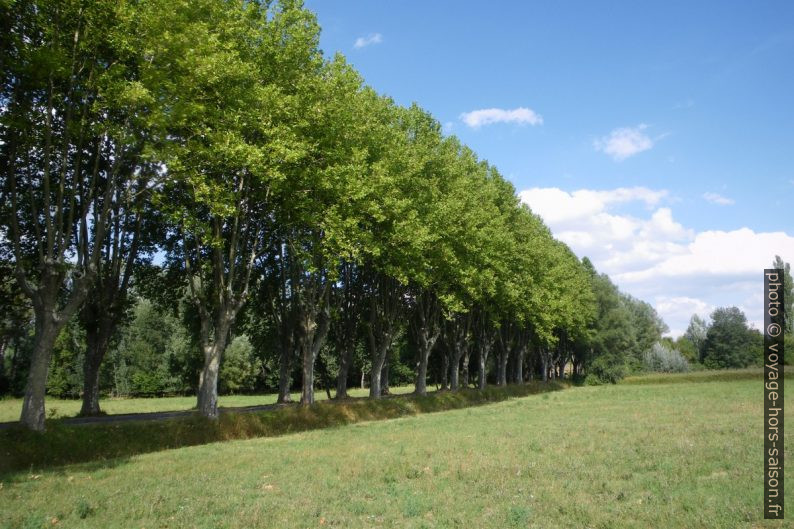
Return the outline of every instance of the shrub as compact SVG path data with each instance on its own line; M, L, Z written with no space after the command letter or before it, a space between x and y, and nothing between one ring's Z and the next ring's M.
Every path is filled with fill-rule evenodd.
M605 354L596 358L590 366L588 375L585 380L586 385L591 385L609 383L615 384L626 376L626 365L618 355L610 354Z
M690 370L689 364L685 357L676 349L667 346L657 341L643 356L643 363L646 370L654 372L686 372Z

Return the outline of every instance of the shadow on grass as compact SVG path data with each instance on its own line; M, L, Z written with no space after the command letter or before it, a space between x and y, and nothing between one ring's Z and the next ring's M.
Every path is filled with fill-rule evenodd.
M403 395L375 400L366 398L350 399L336 402L324 401L308 406L291 405L267 411L243 413L223 413L217 421L193 415L169 420L82 425L70 425L57 420L48 421L46 433L36 433L17 427L0 431L0 475L26 470L34 471L74 463L95 462L103 468L123 463L132 455L228 440L275 436L366 421L387 419L470 407L564 388L563 383L534 383L503 387L489 387L483 390L439 391L426 396Z

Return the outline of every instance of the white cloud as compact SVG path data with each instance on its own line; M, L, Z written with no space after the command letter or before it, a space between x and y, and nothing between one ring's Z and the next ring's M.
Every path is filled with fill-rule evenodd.
M715 308L715 306L700 299L684 296L674 296L660 295L655 298L655 308L660 315L667 321L673 321L685 323L679 327L670 327L670 334L673 336L679 336L685 333L691 316L695 313L706 321Z
M518 196L545 220L557 238L565 242L580 256L588 256L599 271L607 273L624 291L652 303L669 326L674 337L684 331L692 314L707 316L715 307L735 305L744 310L749 322L758 326L762 318L762 299L760 293L763 268L768 267L776 254L789 262L794 262L794 236L781 232L756 232L748 228L729 231L712 230L697 232L676 221L669 205L672 201L666 191L635 187L606 190L582 189L570 192L555 188L534 188L520 192ZM647 213L626 214L621 207L643 205Z
M736 202L732 199L728 198L716 193L710 192L706 192L701 196L707 201L715 204L722 205L732 205Z
M382 43L382 35L379 33L374 33L365 37L361 37L357 38L354 44L354 48L357 49L363 48L371 45L378 44Z
M467 125L472 128L479 128L480 126L503 122L523 124L538 125L543 124L543 118L533 110L525 107L520 107L510 110L495 108L475 110L460 115L460 119Z
M631 187L600 191L584 189L568 192L558 188L533 188L519 192L519 198L531 206L533 210L549 222L553 223L580 219L584 217L591 217L595 214L605 211L611 205L638 201L644 203L648 206L654 206L669 194L666 190L653 190L643 187Z
M626 127L615 129L607 136L594 140L594 148L611 156L617 161L621 161L653 147L654 141L642 131L648 127L644 123L634 127Z

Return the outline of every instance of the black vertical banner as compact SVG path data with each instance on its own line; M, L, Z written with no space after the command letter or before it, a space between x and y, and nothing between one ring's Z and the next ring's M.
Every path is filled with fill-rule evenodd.
M765 463L764 486L764 519L784 519L784 373L783 369L784 347L784 271L780 269L764 269L764 276L764 455Z

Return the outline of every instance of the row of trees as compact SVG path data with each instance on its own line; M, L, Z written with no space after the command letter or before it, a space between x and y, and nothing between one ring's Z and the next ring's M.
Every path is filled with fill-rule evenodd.
M99 414L100 370L135 297L143 296L184 316L198 354L198 410L207 417L216 417L219 376L226 348L239 328L271 345L279 364L279 400L287 401L297 360L303 404L313 403L318 354L331 343L338 366L336 395L344 398L356 349L364 349L370 365L370 396L380 397L386 359L401 336L413 353L416 393L425 394L431 353L438 350L444 387L457 390L471 358L477 358L478 386L484 387L492 364L499 384L524 381L529 373L560 377L570 362L573 373L611 380L641 360L642 352L658 340L664 326L649 305L620 294L611 282L554 238L540 219L518 201L513 186L454 137L442 136L438 122L416 105L404 109L370 89L340 55L326 60L318 48L319 29L313 15L293 0L268 3L233 0L143 0L139 2L24 0L1 5L6 31L0 39L3 61L0 88L0 162L3 174L1 261L16 281L2 285L11 302L4 322L24 321L25 307L32 307L34 329L21 420L29 429L44 430L44 400L53 348L65 326L76 321L84 334L82 414Z

